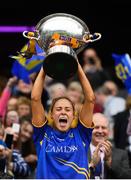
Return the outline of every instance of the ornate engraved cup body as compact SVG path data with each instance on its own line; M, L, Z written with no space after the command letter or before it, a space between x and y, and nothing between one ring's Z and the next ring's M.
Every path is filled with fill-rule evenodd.
M82 20L77 17L73 15L62 13L54 13L56 14L52 14L45 17L39 21L35 28L34 35L33 37L28 36L26 31L22 32L24 36L30 39L32 38L36 40L39 46L45 51L46 55L46 56L43 63L43 67L46 73L46 74L55 79L67 79L74 75L77 71L77 56L79 52L83 50L88 43L97 40L101 38L101 34L99 33L90 34L89 30L87 26Z

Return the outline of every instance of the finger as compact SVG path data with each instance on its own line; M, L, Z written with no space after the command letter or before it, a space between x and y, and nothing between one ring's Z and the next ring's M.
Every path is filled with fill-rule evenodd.
M109 146L103 145L103 149L102 150L105 154L107 156L111 156L112 152L111 148L107 147Z
M108 140L106 140L106 142L109 146L110 144L110 147L112 147L112 143Z
M102 145L103 144L99 143L96 148L95 151L98 153L100 150L102 146Z
M111 149L112 148L112 144L109 142L104 141L103 143L102 141L102 145L104 145L109 148Z
M109 151L107 150L111 149L109 145L103 143L101 149L101 150L105 151L103 150Z

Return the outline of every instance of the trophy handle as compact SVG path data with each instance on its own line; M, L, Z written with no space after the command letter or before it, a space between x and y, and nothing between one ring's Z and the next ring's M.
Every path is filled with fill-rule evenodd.
M32 40L33 39L38 41L40 37L39 32L37 31L33 32L25 31L23 32L23 36L27 38Z
M85 33L83 36L83 40L85 43L92 42L99 40L101 38L101 34L99 33L90 34L86 32Z
M93 34L89 34L89 32L85 32L85 34L83 36L83 40L82 40L85 44L78 49L76 51L77 56L84 48L86 48L89 42L93 42L99 40L101 38L101 34L99 33L95 33L92 35Z

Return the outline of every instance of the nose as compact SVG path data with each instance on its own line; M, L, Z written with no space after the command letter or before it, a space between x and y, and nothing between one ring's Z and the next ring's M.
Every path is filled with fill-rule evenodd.
M66 114L66 112L63 108L61 111L61 114Z
M103 131L101 127L99 127L98 130L99 133L103 133L101 132Z

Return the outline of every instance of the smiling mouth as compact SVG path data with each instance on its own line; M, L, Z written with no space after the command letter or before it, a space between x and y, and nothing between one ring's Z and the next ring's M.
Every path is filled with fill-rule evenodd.
M97 138L104 138L104 136L102 135L96 135Z

